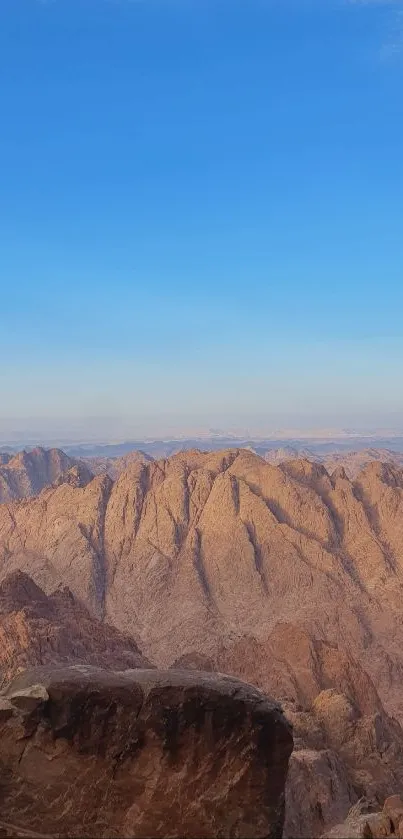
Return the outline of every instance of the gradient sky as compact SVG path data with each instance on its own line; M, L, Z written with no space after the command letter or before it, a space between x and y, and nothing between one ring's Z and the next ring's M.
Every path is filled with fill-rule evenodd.
M332 0L9 0L0 0L0 215L1 315L0 418L118 416L146 430L148 421L197 427L312 423L403 426L403 3Z

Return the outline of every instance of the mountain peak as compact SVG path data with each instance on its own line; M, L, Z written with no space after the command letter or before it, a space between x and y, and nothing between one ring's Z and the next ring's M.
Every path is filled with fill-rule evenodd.
M36 584L29 575L20 570L15 570L6 576L0 584L0 612L5 613L13 611L17 611L25 607L30 607L37 604L47 604L48 598L44 593Z

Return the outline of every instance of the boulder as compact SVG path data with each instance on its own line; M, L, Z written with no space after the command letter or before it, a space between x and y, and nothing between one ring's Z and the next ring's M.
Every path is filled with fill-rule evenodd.
M108 837L206 839L214 838L277 839L282 835L284 816L284 789L292 742L291 728L279 707L258 690L230 677L198 672L143 670L112 672L83 665L70 667L43 667L18 675L3 692L3 701L12 705L12 716L0 718L0 774L1 780L0 829L12 825L12 836L42 835L64 837ZM20 703L30 693L36 701Z
M400 825L403 821L403 801L400 795L392 795L385 800L383 809L385 814L389 817L392 822L395 831L400 831Z
M352 818L348 818L345 822L334 827L332 830L325 834L326 839L383 839L394 835L390 819L383 813L371 813L358 815Z

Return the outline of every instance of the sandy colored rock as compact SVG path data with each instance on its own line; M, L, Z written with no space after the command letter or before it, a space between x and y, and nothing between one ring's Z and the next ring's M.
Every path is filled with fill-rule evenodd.
M68 668L41 668L18 675L3 694L10 702L35 685L41 685L50 697L43 707L30 713L18 707L14 716L0 724L0 769L2 780L1 824L14 825L19 836L24 829L49 836L70 837L194 837L272 837L281 837L284 815L284 788L292 741L291 730L278 705L267 699L260 691L231 678L192 672L140 670L115 673L84 666Z
M377 685L386 706L396 716L402 711L399 685L403 671L403 633L401 617L401 592L403 584L401 521L403 506L403 482L395 467L367 467L356 482L340 477L331 478L322 466L299 460L273 467L249 451L233 451L214 453L183 453L164 461L134 464L114 482L100 475L84 487L65 484L45 490L33 500L0 506L0 575L21 567L48 593L62 582L99 617L141 640L145 654L165 667L183 655L196 652L209 658L246 635L264 643L279 622L301 626L316 640L323 640L360 660Z
M92 479L93 474L88 466L58 449L46 449L39 447L28 452L24 450L13 456L7 456L0 459L0 503L34 496L46 487L66 480L75 486L83 486Z
M31 712L36 710L50 700L47 692L43 685L39 684L33 684L28 687L16 691L9 695L9 699L12 704L13 705L22 710Z
M337 825L324 835L324 839L383 839L395 835L392 823L385 813L380 812L376 813L370 813L352 816L351 815L341 824Z
M294 708L298 749L335 755L340 791L346 777L353 799L364 795L379 801L403 788L402 727L403 630L402 611L403 569L403 472L393 464L369 464L354 481L341 469L331 476L322 465L302 458L275 466L245 449L210 453L184 452L160 461L132 463L115 482L103 474L82 487L64 481L29 500L0 506L0 578L14 569L24 568L49 596L60 583L72 591L78 608L83 604L100 621L113 624L120 633L133 637L144 654L162 668L177 663L225 672L256 685ZM330 793L322 812L331 812L332 801ZM302 823L303 811L294 813L295 823Z
M300 458L305 458L311 461L323 464L329 474L334 478L338 477L356 479L361 471L371 463L377 461L390 463L401 468L403 464L403 453L381 448L369 448L356 451L352 450L333 454L323 454L307 449L300 449L293 447L284 447L267 451L264 455L266 461L276 465Z

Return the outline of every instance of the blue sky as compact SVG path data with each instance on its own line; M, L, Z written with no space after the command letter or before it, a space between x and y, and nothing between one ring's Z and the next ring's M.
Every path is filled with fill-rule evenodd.
M403 425L403 234L403 3L328 0L32 0L0 0L0 131L1 417L117 416L134 419L138 431L152 421L189 427L279 423Z

